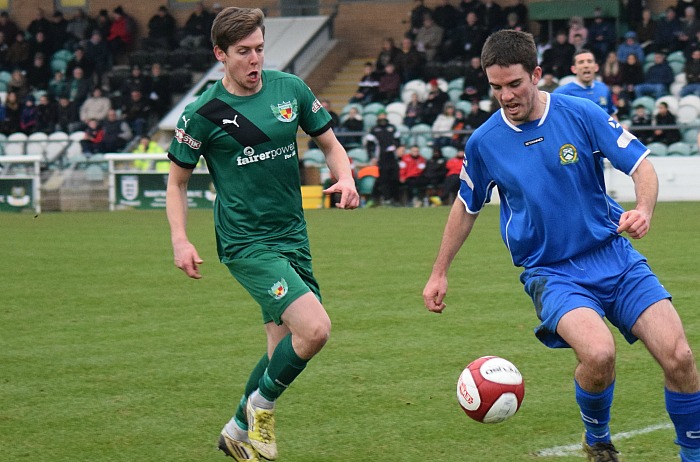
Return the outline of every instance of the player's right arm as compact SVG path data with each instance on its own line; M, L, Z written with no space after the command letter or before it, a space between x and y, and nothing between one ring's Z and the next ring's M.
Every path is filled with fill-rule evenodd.
M430 311L440 313L445 309L444 299L448 288L447 273L452 262L469 235L479 214L469 214L459 197L452 207L446 224L438 254L428 281L423 291L423 297L426 308Z
M175 265L192 278L197 279L201 278L198 267L204 262L199 256L193 244L188 240L186 230L188 210L187 191L187 185L192 174L192 170L180 166L171 161L166 194L166 210L171 232L171 240L173 248Z
M635 185L635 191L637 203L634 209L624 212L621 216L617 233L627 232L634 239L640 239L646 235L650 228L652 216L655 208L658 196L658 177L652 164L646 157L639 165L631 175Z

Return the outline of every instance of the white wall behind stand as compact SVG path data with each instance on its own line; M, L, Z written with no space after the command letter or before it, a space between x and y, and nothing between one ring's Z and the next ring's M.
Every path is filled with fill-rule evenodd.
M659 181L659 201L700 201L700 156L683 157L678 155L668 157L647 157L655 167ZM620 202L635 202L634 184L631 178L623 173L616 170L608 164L605 177L609 196Z

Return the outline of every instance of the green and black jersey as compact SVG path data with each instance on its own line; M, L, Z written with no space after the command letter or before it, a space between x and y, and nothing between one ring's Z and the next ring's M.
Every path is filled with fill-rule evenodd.
M241 97L230 94L219 80L186 108L177 125L169 150L169 158L181 167L194 169L201 155L206 160L217 194L214 209L217 243L220 259L225 263L236 256L243 248L256 244L283 250L309 245L302 205L296 136L299 125L308 135L317 136L331 128L331 118L304 82L296 76L282 72L265 70L262 74L263 88L253 96Z

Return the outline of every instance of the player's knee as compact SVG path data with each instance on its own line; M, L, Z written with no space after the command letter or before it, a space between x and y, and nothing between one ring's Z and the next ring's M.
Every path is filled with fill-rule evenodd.
M331 326L330 318L325 317L322 319L318 319L306 326L302 334L303 339L309 353L312 355L318 352L327 342L330 336Z
M586 352L581 359L582 364L590 370L595 372L592 374L600 376L599 379L603 381L614 373L615 361L615 349L604 345L600 345L595 347Z
M675 376L683 375L691 373L696 370L695 358L689 346L686 342L679 342L665 361L664 368L668 374Z
M312 336L311 341L315 344L321 347L325 345L329 339L331 330L331 322L329 318L324 319L319 321L312 331Z

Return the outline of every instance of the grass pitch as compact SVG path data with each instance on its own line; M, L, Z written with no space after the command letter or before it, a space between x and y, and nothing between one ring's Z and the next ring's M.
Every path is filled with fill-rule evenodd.
M507 461L575 462L583 458L568 447L579 443L582 428L573 396L573 353L545 349L532 335L537 318L499 237L497 207L486 208L452 268L446 310L441 316L426 312L420 297L438 247L448 207L422 209L315 210L307 212L315 269L334 328L330 342L278 402L279 461ZM234 410L249 371L263 352L264 339L258 308L216 259L211 211L191 211L190 236L205 261L202 281L189 280L173 266L167 224L163 211L110 213L0 214L0 250L4 264L0 288L0 459L8 461L224 461L224 456L214 449L219 431ZM612 424L613 434L625 433L615 442L628 462L677 461L677 451L663 401L661 372L641 344L627 345L618 334L618 377ZM700 244L700 203L660 203L649 235L636 243L672 294L695 351L700 350L698 251ZM483 425L472 421L460 410L455 397L456 378L467 362L486 354L501 355L518 365L526 380L526 396L519 414L503 424Z

